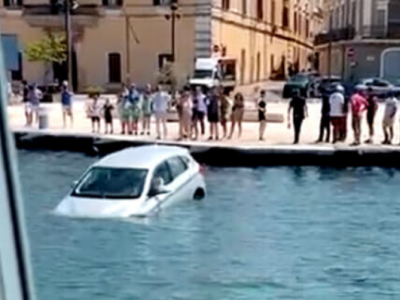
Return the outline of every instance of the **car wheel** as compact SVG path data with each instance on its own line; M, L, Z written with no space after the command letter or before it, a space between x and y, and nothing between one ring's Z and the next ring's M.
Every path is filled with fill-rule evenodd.
M198 188L194 194L193 196L193 200L199 201L204 199L205 197L205 192L203 188Z

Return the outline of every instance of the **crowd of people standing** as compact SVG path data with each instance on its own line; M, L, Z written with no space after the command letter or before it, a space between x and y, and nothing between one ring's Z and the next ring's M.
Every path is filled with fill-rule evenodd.
M323 95L322 100L322 108L320 126L320 134L317 142L323 142L325 136L325 142L330 142L331 130L331 125L333 129L333 143L346 142L348 130L347 126L348 120L348 115L350 115L352 128L354 135L354 142L350 145L357 146L361 144L362 129L362 125L365 116L368 129L368 139L364 142L367 144L373 144L374 142L376 115L378 108L378 99L373 89L360 85L356 86L354 92L351 96L346 97L344 88L340 85L336 85L332 93ZM386 95L384 115L382 121L382 126L384 137L382 144L391 144L394 136L394 124L397 111L398 103L395 92L391 91Z
M178 140L196 140L206 135L208 125L209 140L231 139L236 131L238 138L242 136L245 107L245 97L240 93L235 93L232 98L230 91L217 86L206 91L200 86L193 88L186 85L174 98L161 84L154 88L148 84L142 92L133 84L128 87L123 87L115 104L111 103L110 99L100 100L100 95L94 95L87 108L87 115L91 120L93 132L100 133L101 125L104 119L104 133L109 134L114 133L114 115L118 116L121 123L121 134L142 135L151 135L151 119L155 120L155 131L157 139L164 139L168 137L168 131L167 120L171 107L175 107L179 123ZM352 145L360 145L364 118L368 127L368 139L364 141L367 145L374 143L376 116L379 100L372 89L357 85L352 95L346 96L344 88L340 85L336 85L330 93L323 94L318 143L324 142L329 143L345 142L348 135L348 120L350 116L354 140ZM295 144L299 143L303 121L308 117L307 100L301 96L299 91L294 91L293 98L289 101L287 119L289 129L293 127ZM21 91L27 127L39 122L39 109L43 94L35 84L29 84L24 80ZM394 92L389 92L386 96L382 128L384 137L383 144L392 144L394 135L394 124L397 111L398 101ZM63 124L67 128L68 119L73 126L73 94L69 88L68 82L64 81L61 85L60 90ZM265 90L261 90L256 99L259 126L258 135L260 141L264 140L267 123L267 111L269 100Z
M168 136L167 119L169 109L173 106L176 108L179 122L179 140L191 139L196 140L201 136L206 135L206 118L209 124L209 140L218 140L221 138L231 138L237 126L240 136L242 132L242 124L244 112L244 96L236 93L233 104L229 97L229 93L225 92L222 88L213 88L207 94L200 86L193 89L186 87L173 99L171 95L160 85L153 91L149 84L143 93L139 92L134 84L129 88L124 88L120 94L117 103L120 120L121 120L122 134L128 134L139 135L140 119L141 121L141 135L150 135L150 121L152 116L154 116L156 125L156 134L158 139L165 138ZM228 128L229 121L232 121L231 129ZM222 129L222 136L220 136L220 129Z

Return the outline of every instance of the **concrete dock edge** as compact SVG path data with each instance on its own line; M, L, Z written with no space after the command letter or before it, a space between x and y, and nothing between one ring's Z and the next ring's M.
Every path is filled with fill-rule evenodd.
M363 166L400 167L400 146L369 146L352 147L344 145L337 146L329 145L288 145L232 146L214 143L189 142L142 140L136 138L116 136L106 136L87 134L56 133L29 129L30 130L14 130L15 141L17 149L65 151L81 152L90 155L97 155L101 156L129 147L153 144L176 145L188 148L192 154L199 162L213 166L246 167L269 166L329 166L334 167Z

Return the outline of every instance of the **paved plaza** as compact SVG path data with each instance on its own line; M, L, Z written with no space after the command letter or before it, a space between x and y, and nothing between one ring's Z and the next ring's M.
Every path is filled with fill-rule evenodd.
M226 139L221 141L211 142L214 143L229 146L258 147L265 145L290 145L293 141L293 130L287 128L287 109L288 103L284 101L268 103L268 114L274 116L275 121L268 123L265 137L265 141L258 141L258 122L244 122L242 138L238 139L237 132L231 140ZM45 108L49 115L49 132L55 133L74 134L91 133L91 120L87 117L85 108L87 104L84 100L74 101L74 123L72 128L63 128L61 107L60 103L42 104L42 108ZM303 123L300 145L309 145L314 144L318 137L321 105L315 100L308 104L309 116ZM24 109L22 104L15 104L8 107L8 114L12 129L17 130L31 130L25 127ZM378 144L383 140L383 136L381 126L382 117L384 106L380 105L376 119L375 130L376 130L375 143ZM169 121L168 126L169 131L167 140L175 141L178 137L178 123ZM154 119L152 125L152 132L150 137L144 136L124 136L125 139L156 140ZM114 136L118 136L121 130L120 122L116 117L114 120ZM362 140L366 140L368 136L368 129L364 118L362 130ZM249 102L247 105L247 115L256 115L253 103ZM396 133L394 142L397 144L400 138L399 132L400 128L399 122L396 120L395 129ZM353 136L351 128L350 118L349 117L348 144L353 141ZM199 139L198 143L207 141L208 133ZM37 129L37 126L33 126L32 130ZM104 123L102 123L102 132L104 129Z

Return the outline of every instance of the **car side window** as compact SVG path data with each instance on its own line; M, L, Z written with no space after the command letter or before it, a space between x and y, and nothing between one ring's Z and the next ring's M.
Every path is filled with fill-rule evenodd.
M390 85L386 82L382 80L377 79L374 81L374 85L378 86L379 87L386 87Z
M156 178L160 178L163 180L163 184L166 185L167 185L173 181L173 177L172 177L170 168L167 162L163 162L158 166L154 172L153 179Z
M180 157L174 157L168 160L169 169L170 168L173 179L177 178L180 175L185 172L188 168L188 164Z

